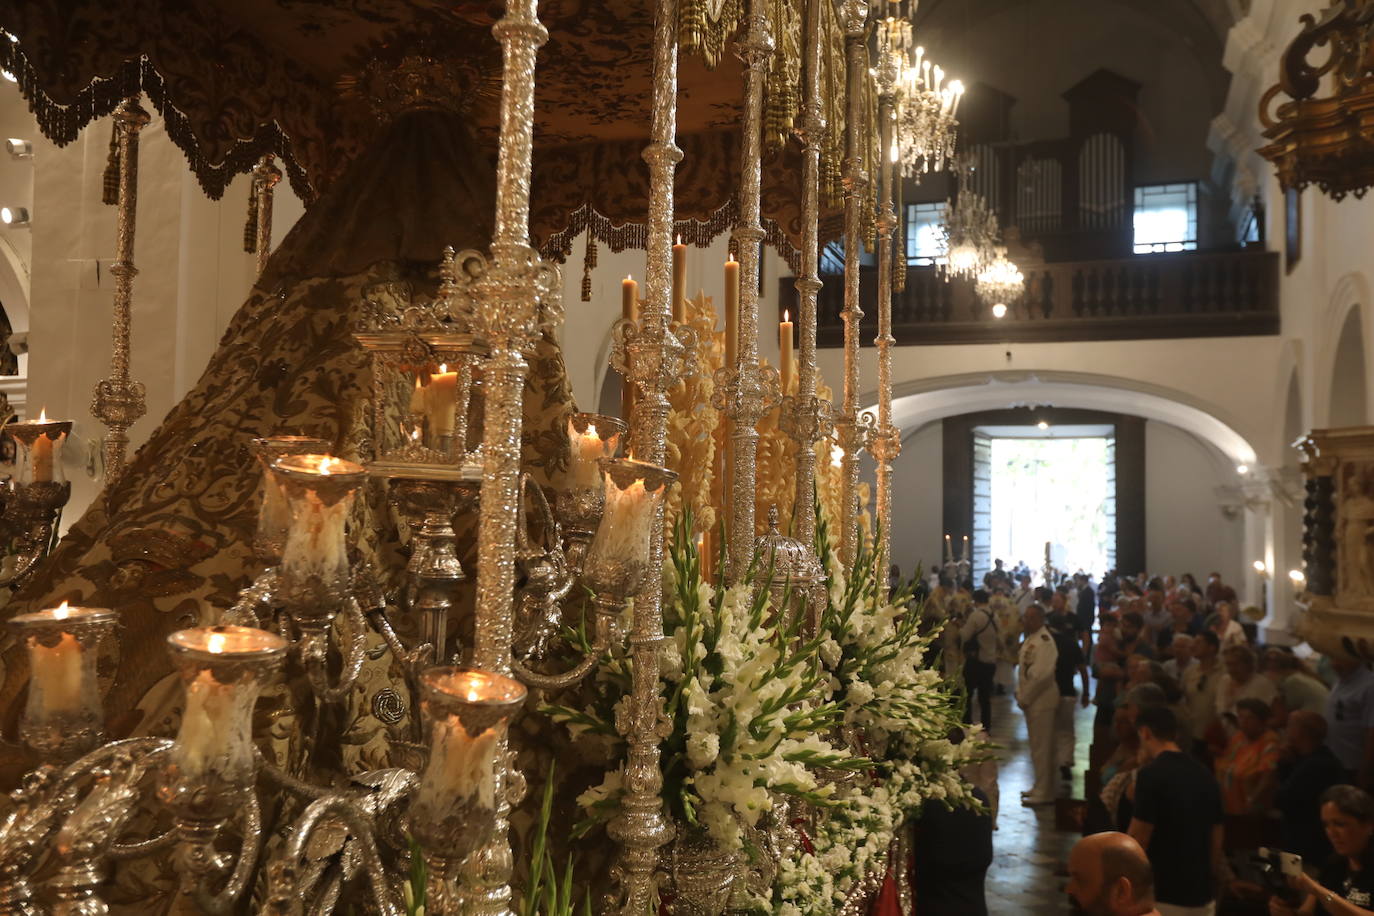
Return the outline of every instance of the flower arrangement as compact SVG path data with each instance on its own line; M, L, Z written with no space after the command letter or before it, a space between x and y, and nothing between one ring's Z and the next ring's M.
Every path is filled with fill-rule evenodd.
M851 571L843 570L832 548L822 512L816 546L829 577L828 597L816 634L802 634L802 622L775 619L768 590L746 583L729 587L704 581L692 537L690 515L679 518L665 575L662 686L665 711L672 727L662 746L665 804L677 824L705 831L721 849L751 859L758 857L754 830L780 797L794 799L813 813L804 843L776 864L776 880L737 895L732 908L788 916L834 913L866 875L883 867L889 845L903 823L932 798L952 805L976 803L958 769L986 752L986 745L948 741L961 709L949 685L923 664L930 641L918 632L919 612L907 610L908 592L880 601L874 554L862 548ZM601 664L590 700L582 709L553 705L544 710L579 739L619 742L614 723L630 692L629 660L614 655ZM620 772L612 772L578 799L588 816L576 829L579 835L616 813L622 789Z
M816 770L861 770L870 763L822 738L840 724L843 714L838 704L810 702L824 686L819 637L801 639L799 620L788 626L771 626L768 592L745 584L719 589L702 580L698 555L690 537L690 512L678 520L670 564L665 565L664 629L667 636L662 661L665 712L673 726L661 749L665 799L677 823L703 827L723 848L747 853L745 834L773 804L775 795L793 796L821 809L833 803L834 787L819 780ZM577 734L614 735L615 710L629 695L630 672L625 658L611 657L599 673L597 698L584 710L548 705L544 711ZM621 792L618 771L578 799L590 817L583 830L615 813Z

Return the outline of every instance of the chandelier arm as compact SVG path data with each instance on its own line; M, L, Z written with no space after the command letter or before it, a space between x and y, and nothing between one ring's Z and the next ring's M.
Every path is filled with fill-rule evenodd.
M327 666L328 632L306 632L301 645L301 655L310 685L316 697L326 702L337 703L348 697L361 671L365 656L366 637L369 627L356 599L350 596L344 601L344 613L348 619L353 632L348 644L343 668L336 683L331 686Z

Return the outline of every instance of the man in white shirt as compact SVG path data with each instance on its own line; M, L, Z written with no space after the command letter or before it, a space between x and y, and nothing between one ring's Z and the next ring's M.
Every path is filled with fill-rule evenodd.
M1056 766L1054 758L1055 714L1059 704L1059 691L1055 675L1058 657L1057 647L1045 625L1045 612L1039 604L1032 604L1027 608L1023 621L1024 640L1020 650L1018 661L1020 671L1016 699L1025 716L1035 778L1033 787L1023 795L1023 804L1034 806L1051 804L1054 800Z

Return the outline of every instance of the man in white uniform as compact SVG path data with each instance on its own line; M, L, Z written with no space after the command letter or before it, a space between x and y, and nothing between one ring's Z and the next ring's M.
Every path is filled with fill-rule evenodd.
M1023 620L1024 640L1020 649L1018 662L1020 671L1016 699L1025 717L1035 778L1033 788L1023 794L1023 804L1030 806L1048 805L1054 802L1056 766L1054 758L1055 714L1059 704L1059 691L1055 675L1058 656L1056 644L1045 626L1045 612L1037 602L1027 608Z

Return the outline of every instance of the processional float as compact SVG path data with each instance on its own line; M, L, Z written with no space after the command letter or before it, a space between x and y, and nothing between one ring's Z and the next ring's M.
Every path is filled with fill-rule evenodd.
M513 914L511 812L527 794L508 730L529 693L575 688L607 653L627 657L634 676L623 721L625 794L606 831L617 847L604 909L639 915L665 900L674 913L722 912L731 899L674 867L664 899L664 849L675 834L661 798L664 500L678 473L665 466L670 390L699 367L697 333L673 314L673 255L680 11L677 0L654 3L645 297L635 316L616 324L610 361L638 389L629 421L582 412L566 417L567 484L552 495L522 468L523 399L533 349L562 319L560 273L530 242L537 52L548 36L533 0L511 0L493 29L502 49L494 221L489 252L446 250L432 296L397 281L368 288L352 335L370 367L367 433L353 461L332 454L331 441L301 434L254 438L249 460L262 476L251 583L215 623L175 630L165 643L182 699L177 736L108 739L97 676L97 651L119 623L114 610L70 604L19 614L8 622L31 676L17 735L42 764L23 778L0 834L0 899L9 913L105 912L102 890L111 869L140 858L172 856L181 905L211 911L334 912L346 887L365 884L369 911L406 913L420 891L406 862L423 861L427 913ZM802 97L794 132L801 143L797 392L785 395L757 347L766 89L776 49L775 3L747 0L736 43L744 81L734 246L740 260L734 360L714 373L714 402L730 421L727 583L744 583L763 546L806 586L803 633L814 635L826 585L815 543L816 448L836 430L844 455L839 557L852 565L860 552L859 454L869 449L878 460L879 570L890 554L891 464L900 446L891 419L891 315L895 219L893 149L904 143L900 103L910 51L892 5L881 24L863 0L806 0L802 12ZM838 410L817 393L816 338L824 112L821 87L823 23L839 21L844 33L845 398ZM131 94L119 104L119 242L112 375L97 392L95 413L107 424L106 467L111 489L124 480L127 428L141 413L141 387L128 376L137 132L147 118ZM392 737L392 765L346 774L339 764L336 706L354 694L365 665L382 658L398 674L406 695L388 700L412 711L408 731ZM24 469L13 498L33 522L22 577L44 557L65 492L59 448L72 427L44 419L14 425ZM792 537L760 536L755 500L757 425L773 409L796 447ZM877 188L879 403L877 426L859 407L859 264L873 179ZM360 500L381 491L405 525L409 552L401 575L386 578L350 542ZM255 743L255 704L285 679L298 684L300 748L288 761L270 761ZM268 273L273 161L257 156L252 223L260 272ZM579 656L560 670L549 649L577 614L591 635ZM451 626L470 578L477 590L463 659L450 656ZM866 115L871 38L879 35L877 154ZM476 564L464 569L455 518L476 516ZM942 150L955 126L946 100L943 132L916 122ZM322 868L310 850L333 843L343 852L335 867ZM859 912L881 873L857 885L846 911ZM269 806L284 839L265 837ZM790 586L785 575L771 582L781 600ZM944 154L918 143L919 155L940 161ZM390 706L374 701L373 713L386 722Z

